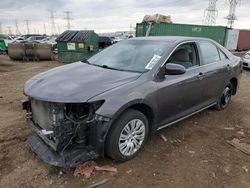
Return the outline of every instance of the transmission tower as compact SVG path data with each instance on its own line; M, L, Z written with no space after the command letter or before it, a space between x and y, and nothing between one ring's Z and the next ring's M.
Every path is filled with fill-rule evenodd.
M236 6L240 3L240 0L228 0L230 4L230 7L228 16L227 16L224 18L228 20L227 25L229 28L233 28L234 24L234 21L238 19L237 18L235 14L236 10Z
M63 12L66 14L65 18L67 21L67 26L66 26L69 31L71 28L70 20L72 20L72 17L71 19L70 14L73 12L67 11Z
M53 10L48 10L48 11L50 15L49 19L51 20L51 35L56 35L56 31L55 18L55 11Z
M26 24L27 32L27 34L30 34L30 30L29 25L30 20L24 20Z
M17 19L15 19L16 33L16 35L20 35L19 26L18 28L18 23Z
M209 0L209 3L208 8L205 9L204 13L203 24L206 25L215 25L216 23L216 18L218 14L218 12L216 6L216 2L219 0Z

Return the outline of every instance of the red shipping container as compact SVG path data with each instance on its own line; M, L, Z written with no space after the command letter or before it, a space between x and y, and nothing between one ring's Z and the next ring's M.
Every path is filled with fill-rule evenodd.
M237 49L240 50L250 50L250 30L240 30L239 35Z

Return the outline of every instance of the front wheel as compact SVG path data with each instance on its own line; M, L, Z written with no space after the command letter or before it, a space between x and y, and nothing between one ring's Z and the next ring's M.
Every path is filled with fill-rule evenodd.
M217 105L216 103L215 107L217 110L222 110L226 108L229 104L231 100L232 94L232 85L230 82L225 88L221 96L217 102Z
M106 154L116 161L126 161L131 159L136 156L143 146L147 138L148 134L148 121L145 115L139 111L131 109L126 111L114 122L114 123L111 129L107 138L106 147Z

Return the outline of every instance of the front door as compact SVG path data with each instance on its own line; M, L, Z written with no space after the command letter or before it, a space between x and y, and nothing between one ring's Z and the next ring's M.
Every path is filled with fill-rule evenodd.
M179 75L166 75L165 78L157 82L158 88L158 94L159 120L160 126L167 124L185 116L202 108L202 104L201 95L203 94L201 77L200 72L199 59L197 47L195 42L179 45L169 58L166 63L173 63L183 65L186 69L186 73Z

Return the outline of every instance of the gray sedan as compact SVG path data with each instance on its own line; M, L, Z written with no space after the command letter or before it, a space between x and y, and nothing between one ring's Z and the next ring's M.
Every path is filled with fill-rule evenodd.
M213 106L219 110L225 109L229 104L232 96L236 94L242 70L242 65L239 58L233 55L219 44L209 39L181 37L148 37L144 38L138 38L122 41L105 49L99 53L86 60L53 69L35 76L25 83L24 92L28 99L22 102L23 108L27 110L26 117L35 134L28 138L27 144L31 151L35 152L41 160L52 165L64 167L73 167L82 162L106 155L117 161L126 161L136 156L147 140L149 134L173 124L196 113Z

